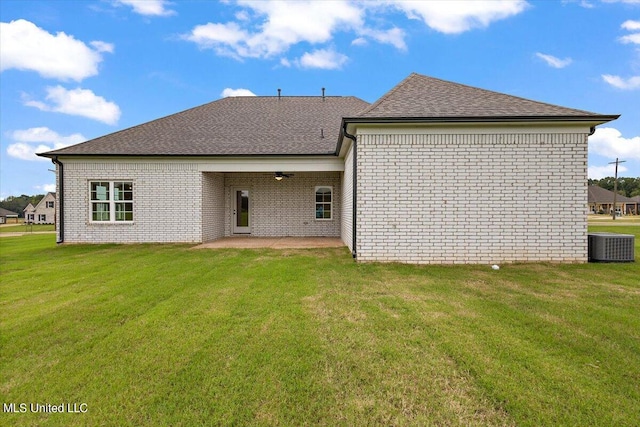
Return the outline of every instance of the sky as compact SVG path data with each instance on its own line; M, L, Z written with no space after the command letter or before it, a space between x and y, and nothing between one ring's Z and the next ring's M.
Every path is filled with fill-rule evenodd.
M589 178L613 177L613 160L620 158L619 176L640 177L640 0L525 1L521 0L466 1L190 1L136 0L32 1L1 0L0 9L0 197L55 191L53 164L35 153L79 143L229 96L275 96L279 87L284 95L320 95L324 86L327 95L355 96L372 103L412 72L548 103L604 114L622 114L618 120L600 126L589 139Z

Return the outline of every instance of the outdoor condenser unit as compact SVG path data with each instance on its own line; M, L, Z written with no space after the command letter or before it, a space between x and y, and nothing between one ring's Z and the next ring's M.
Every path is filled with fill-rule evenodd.
M607 233L588 233L588 258L589 262L634 262L634 235Z

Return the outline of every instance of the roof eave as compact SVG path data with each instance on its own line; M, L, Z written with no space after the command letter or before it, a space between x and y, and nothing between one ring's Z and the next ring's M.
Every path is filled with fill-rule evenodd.
M225 158L252 157L320 157L335 156L335 151L321 153L309 153L253 154L169 154L165 154L117 153L56 153L52 152L38 153L35 155L47 158L68 157L116 157L121 158L144 157L160 158L163 157L198 158L208 158L221 157Z
M362 124L400 124L407 123L411 124L416 123L504 123L527 122L535 123L546 122L577 122L596 123L600 124L615 120L621 115L589 115L543 116L539 116L460 116L438 117L352 117L343 119L343 123Z

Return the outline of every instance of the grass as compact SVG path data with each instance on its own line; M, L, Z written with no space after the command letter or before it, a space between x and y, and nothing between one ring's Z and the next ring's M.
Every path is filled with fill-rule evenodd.
M636 425L640 415L640 226L592 227L596 230L636 234L636 263L562 265L538 263L506 265L497 272L485 266L421 266L353 263L346 249L298 250L192 250L186 245L73 245L56 247L53 234L1 238L0 243L0 393L3 403L86 403L86 414L45 413L0 414L0 423L8 425L517 425Z
M24 233L36 232L49 231L55 231L55 224L34 224L30 225L20 224L15 225L3 225L0 229L0 233L17 233L15 232Z

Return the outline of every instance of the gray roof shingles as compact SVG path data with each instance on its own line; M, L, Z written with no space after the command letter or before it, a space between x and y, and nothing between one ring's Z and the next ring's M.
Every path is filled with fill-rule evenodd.
M355 97L311 97L229 97L72 146L43 153L48 157L59 155L71 155L184 156L311 155L334 154L339 135L342 117L356 114L370 104Z
M543 103L433 78L413 73L371 105L355 97L236 97L226 98L69 147L39 154L46 157L61 155L120 156L221 156L282 155L324 155L336 153L342 122L370 122L407 119L454 121L470 118L504 120L523 118L530 120L545 118L566 118L602 123L618 118Z
M611 204L613 201L614 192L600 187L595 185L590 185L588 188L588 203L601 203L605 204L607 203ZM631 198L621 195L616 195L616 203L638 203Z
M353 118L486 118L491 117L500 118L523 117L608 117L586 111L562 107L478 88L413 73L377 101Z

